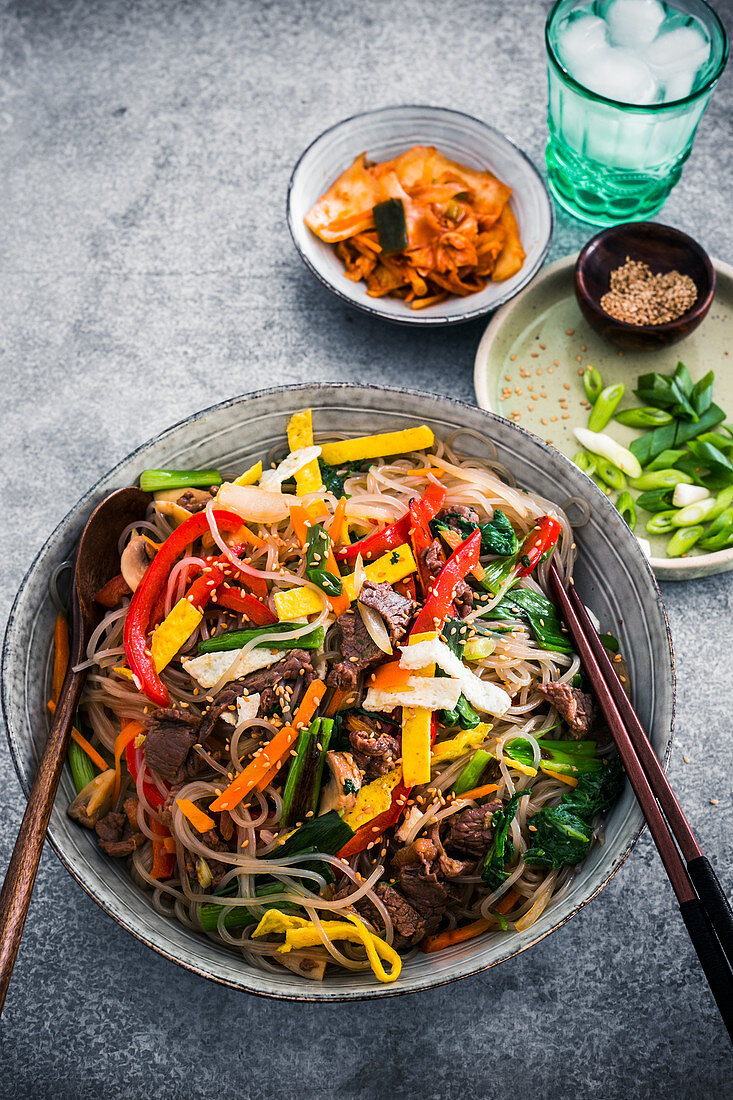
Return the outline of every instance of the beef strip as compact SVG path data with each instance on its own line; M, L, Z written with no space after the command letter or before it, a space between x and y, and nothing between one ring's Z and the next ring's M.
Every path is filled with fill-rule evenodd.
M474 862L455 859L447 854L440 837L440 826L437 822L430 830L430 839L436 850L439 870L447 879L452 879L465 874L472 868Z
M240 679L227 684L217 695L214 701L202 717L199 738L202 743L210 737L223 713L227 711L244 695L260 694L259 717L267 716L273 713L278 705L286 710L290 710L296 687L299 695L309 686L315 675L310 655L307 651L296 649L289 652L286 657L269 667L257 670Z
M392 921L394 933L393 946L400 951L420 942L425 936L426 922L417 910L389 883L382 881L376 885L375 892L384 905ZM368 898L362 898L353 906L347 907L355 913L369 921L377 931L384 932L384 922L381 914ZM345 898L351 891L353 883L335 894L335 899Z
M595 720L595 705L593 696L565 683L561 684L552 682L539 686L537 690L547 699L566 722L577 738L588 733L593 729Z
M148 719L148 730L144 743L144 755L147 766L165 781L174 785L179 785L196 772L187 771L187 762L190 750L199 737L200 718L185 709L162 708L153 713Z
M398 851L392 861L392 867L397 871L397 884L401 893L425 922L424 935L430 935L435 932L440 924L450 899L450 892L443 873L440 868L439 851L432 839L422 838Z
M356 763L368 779L377 778L385 774L394 767L401 754L400 742L395 735L397 727L380 719L347 713L345 722Z
M356 686L360 674L384 658L384 654L375 644L368 633L361 617L357 612L347 611L336 620L341 634L341 658L330 670L327 681L328 685L341 690L349 690Z
M401 595L388 583L374 583L366 580L361 589L357 600L363 604L374 609L382 616L388 629L390 640L393 646L397 645L404 637L412 620L418 609L419 605L414 601Z
M427 549L421 553L425 567L431 578L435 579L441 571L445 563L445 559L440 541L436 538ZM466 617L473 608L473 591L468 583L464 580L460 580L456 586L454 593L453 600L457 614L462 618Z
M477 858L484 856L493 840L494 831L491 823L494 812L502 806L501 801L493 801L485 806L469 807L450 817L447 822L449 827L444 846L451 851Z
M144 844L146 838L142 832L137 831L137 823L131 825L130 815L126 812L110 812L98 821L95 826L95 830L99 845L105 853L114 858L125 858Z
M463 532L455 517L459 517L467 522L478 525L480 521L478 513L471 506L455 505L451 505L444 515L440 517L445 524L462 534Z

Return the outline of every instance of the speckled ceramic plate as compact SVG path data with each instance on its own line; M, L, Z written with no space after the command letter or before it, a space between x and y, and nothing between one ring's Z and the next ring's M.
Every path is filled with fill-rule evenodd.
M530 159L506 138L480 120L457 111L429 106L400 106L380 109L351 117L326 130L304 151L293 171L288 192L287 214L290 232L298 252L310 271L330 290L353 307L393 322L424 327L451 325L483 316L516 295L539 270L549 247L553 222L552 206L542 178ZM452 297L443 303L421 310L412 310L399 299L368 297L365 282L355 283L346 278L343 264L332 247L319 239L305 226L304 216L345 169L365 150L374 162L392 158L416 144L433 145L449 157L474 169L490 170L512 189L511 206L517 220L526 258L520 272L506 281L489 284L483 291L465 298Z
M689 337L669 348L652 352L621 352L598 336L583 318L574 294L573 273L577 253L548 265L530 287L494 315L483 336L475 357L474 385L478 404L520 424L571 458L579 448L572 429L587 426L589 409L580 403L586 399L581 374L590 363L600 371L605 385L621 381L628 387L620 409L640 404L632 393L639 375L651 371L670 373L681 359L696 380L712 368L715 372L715 401L733 417L733 267L713 259L718 285L709 315ZM673 559L664 556L668 536L649 536L643 527L649 516L640 511L637 533L650 539L652 550L651 566L659 580L693 579L733 569L733 548L708 554L692 551L685 558ZM612 434L626 446L639 432L613 421Z
M311 406L316 431L356 435L403 428L425 421L442 437L455 434L461 450L481 456L494 453L513 473L518 483L561 503L570 497L585 497L591 505L591 520L576 533L580 552L575 581L585 600L597 613L604 628L617 634L628 660L638 711L659 757L666 761L671 743L674 700L674 668L667 621L659 591L640 548L607 498L562 455L507 421L471 406L436 396L401 390L331 385L312 385L265 391L228 401L186 419L135 451L88 491L51 535L25 577L10 615L2 653L2 703L12 756L24 790L28 792L48 726L44 686L55 611L48 594L48 580L54 566L70 557L89 513L112 490L135 482L143 467L219 467L225 474L238 471L284 442L287 419L295 410ZM369 974L335 974L319 984L285 971L271 975L250 968L241 958L156 912L145 893L133 883L123 863L106 858L89 832L70 820L65 812L74 794L72 777L65 768L49 827L49 838L61 860L86 891L124 927L156 951L197 973L248 992L287 999L330 1001L380 997L423 989L474 974L523 951L564 923L598 893L627 857L643 825L642 813L628 787L608 818L605 844L594 848L564 898L546 910L533 927L522 933L491 935L432 955L413 954L396 983L382 986Z

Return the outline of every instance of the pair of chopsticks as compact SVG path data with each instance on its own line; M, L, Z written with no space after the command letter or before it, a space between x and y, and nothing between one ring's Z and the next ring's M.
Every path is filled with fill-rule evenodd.
M613 737L628 778L639 803L679 904L682 917L728 1032L733 1037L733 912L714 870L699 845L621 683L611 660L574 587L565 590L555 565L551 562L548 573L551 587Z

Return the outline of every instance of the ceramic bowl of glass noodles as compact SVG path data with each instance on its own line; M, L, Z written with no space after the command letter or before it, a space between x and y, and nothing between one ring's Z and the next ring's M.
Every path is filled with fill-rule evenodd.
M475 758L475 726L438 714L437 736L428 755L433 777L427 785L407 787L412 797L399 806L404 816L390 824L379 844L358 844L362 820L387 822L378 816L383 808L375 795L370 812L358 819L338 800L352 788L344 781L331 808L320 802L320 815L306 814L280 835L273 823L257 836L258 851L277 847L277 836L283 844L280 863L274 862L271 879L259 878L266 895L282 888L298 858L292 855L293 839L304 826L323 831L324 809L331 824L346 832L320 863L318 842L302 850L314 857L303 881L321 894L312 907L299 910L290 902L275 910L271 896L265 897L248 929L237 928L224 936L222 923L204 926L197 915L205 907L179 893L150 876L149 839L130 859L112 858L101 849L95 830L83 827L67 813L79 790L70 766L65 766L49 827L49 841L73 877L121 926L159 953L194 972L237 989L283 999L329 1001L375 998L420 990L475 974L524 951L559 927L594 898L625 861L643 826L642 814L627 783L619 782L616 799L604 816L586 820L587 840L582 861L553 871L536 867L529 872L521 866L545 839L513 828L522 815L521 803L533 804L532 813L541 812L535 792L542 790L545 809L586 792L586 771L596 775L614 754L601 723L593 734L601 761L588 763L588 740L561 742L568 732L565 723L576 721L561 698L555 698L551 709L545 699L542 728L532 723L543 682L565 679L559 694L571 695L571 685L583 684L583 675L566 637L552 643L542 639L551 625L545 616L532 626L534 640L526 641L532 620L531 600L542 599L544 547L537 541L544 522L552 528L558 564L577 589L625 664L631 696L660 760L666 761L671 745L674 698L674 667L667 621L660 594L642 550L613 506L585 474L551 446L506 420L472 406L440 396L397 389L327 384L316 384L261 391L229 400L184 419L128 456L84 494L52 534L32 564L20 588L8 622L3 651L2 698L7 734L16 770L27 794L49 726L47 703L51 691L52 645L57 608L48 587L64 562L71 559L80 534L93 508L109 493L122 486L136 484L143 470L218 470L225 482L233 484L261 460L271 481L280 468L283 492L293 492L292 471L277 466L294 450L292 432L298 414L310 409L313 435L310 445L321 449L320 456L347 455L350 447L339 442L387 433L391 440L413 441L420 436L420 449L401 454L392 453L349 467L340 516L347 519L352 541L384 527L386 511L397 525L401 516L411 516L408 501L422 499L423 516L433 524L427 537L437 533L446 543L443 561L461 553L451 543L478 545L479 536L454 529L450 523L476 529L470 506L445 513L445 499L486 501L491 522L481 524L482 538L519 537L504 576L523 579L509 592L510 612L501 623L495 603L492 631L486 631L480 620L463 648L463 664L445 642L427 640L426 658L437 661L447 678L425 680L424 692L415 677L431 674L423 668L405 678L397 660L400 651L405 661L412 643L418 644L426 636L419 632L401 649L396 649L386 673L379 667L379 680L350 714L361 721L369 718L369 698L375 694L414 689L415 708L402 707L401 756L389 766L403 769L401 779L407 782L408 755L414 767L414 735L419 733L422 709L439 704L429 702L430 691L449 693L457 683L455 709L466 699L489 711L481 716L483 735L493 755L483 776L467 791L458 781ZM421 873L419 866L398 866L397 849L424 852L430 836L431 858L443 860L436 875L446 888L440 918L431 924L430 934L409 929L398 945L397 930L406 931L387 891L395 888L405 902L409 876ZM356 583L360 568L364 570L354 607L362 600L367 577L373 591L398 593L403 606L421 589L417 564L402 568L411 558L411 547L403 544L386 552L384 559L368 553L351 562L348 536L335 543L345 590ZM194 832L208 827L194 812L219 810L218 800L201 799L202 781L198 777L184 791L188 799L170 800L168 824L189 837L194 858L209 834ZM478 864L466 847L460 857L460 836L448 833L454 809L463 813L481 806L487 807L486 832ZM263 806L263 829L276 820L287 794L264 778L257 804ZM292 950L296 961L311 949L325 961L317 980L295 967L280 965L279 949ZM530 689L518 683L510 652L519 639L532 650L524 665L533 668L536 681ZM319 939L318 920L325 929L349 922L354 932L344 940L328 955ZM481 607L480 578L492 573L497 561L482 556L483 567L467 559L475 607ZM233 868L240 859L241 891L248 889L242 867L253 868L240 840L240 849L218 847ZM210 875L201 875L200 861L193 859L203 899L212 910L217 899ZM211 773L224 805L238 766ZM324 476L324 491L314 506L335 512L338 488ZM387 929L378 904L366 910L362 903L374 886L377 898L395 918ZM327 649L310 655L317 673L326 679L324 668L332 658ZM491 740L508 723L530 739ZM138 776L138 793L144 804L156 797L155 787ZM305 604L291 613L292 628L304 633L307 611ZM141 759L136 740L131 740L127 759L131 777ZM310 560L308 576L325 585L323 561ZM168 846L158 840L160 853L176 862L176 835ZM531 729L551 747L533 756ZM291 548L289 561L300 561L293 528L286 528ZM337 897L344 885L354 900L346 909ZM395 587L375 576L370 570L385 568ZM499 804L486 803L485 790L499 790ZM485 701L488 688L504 700L502 706ZM121 693L133 691L129 678L118 677ZM419 912L421 903L414 893L408 909ZM423 848L416 847L410 831L425 838ZM455 588L453 615L464 599ZM168 789L157 783L159 805ZM513 789L516 796L510 815L507 798ZM409 711L417 725L406 726L405 711ZM113 712L115 704L108 701L107 719L116 718ZM286 617L279 596L276 603L280 619ZM374 633L374 616L365 616L364 621ZM482 903L487 912L475 927ZM235 823L244 810L231 809ZM302 497L308 507L319 496ZM425 565L427 552L418 551L418 559ZM106 740L99 747L112 759ZM119 813L121 832L130 830ZM482 680L476 672L495 670ZM179 813L194 815L181 824ZM506 893L514 882L520 893ZM422 477L427 496L417 488ZM271 732L282 740L280 725ZM375 887L377 880L383 881L384 893ZM547 654L550 644L561 652ZM431 512L424 511L431 500L435 506ZM201 649L211 649L211 643L199 643ZM275 586L280 575L271 571ZM236 892L236 885L220 903ZM327 630L328 612L323 602ZM382 637L383 653L389 649Z

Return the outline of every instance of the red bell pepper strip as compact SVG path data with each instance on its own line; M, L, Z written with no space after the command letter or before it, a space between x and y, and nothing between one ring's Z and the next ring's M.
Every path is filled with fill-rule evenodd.
M367 822L356 831L354 835L337 854L337 858L348 859L365 850L369 844L374 843L390 828L396 824L403 812L412 789L405 786L401 779L392 791L392 799L389 809ZM434 742L437 732L437 717L434 712L431 717L431 746Z
M244 584L260 599L266 599L268 595L267 583L265 579L259 575L256 576L242 569L236 568L226 555L221 555L217 557L208 557L204 559L209 565L222 565L232 573L238 573L240 582ZM239 557L248 550L246 544L242 543L231 548L233 555Z
M217 589L224 579L224 574L222 570L213 564L192 583L185 597L198 610L203 611L212 598L215 598Z
M140 754L142 750L136 748L133 738L125 748L125 757L128 771L136 786L140 768ZM143 793L149 805L156 810L164 805L166 798L154 784L143 780Z
M516 576L525 576L532 572L536 566L542 559L556 544L561 532L561 525L550 516L545 515L538 518L536 525L524 540L519 552L516 571Z
M253 595L238 589L220 587L217 591L214 598L216 603L221 606L246 615L256 626L264 626L271 625L277 622L277 618L270 609Z
M137 678L144 693L157 705L164 707L169 704L169 695L157 672L147 641L147 636L155 603L165 586L172 567L187 547L209 530L207 513L203 511L192 515L177 528L162 545L146 571L132 598L125 621L123 641L129 667ZM225 531L234 531L242 526L242 518L236 512L215 508L213 515L219 529Z
M446 491L440 486L431 482L422 498L411 500L409 506L411 522L410 539L424 595L428 593L431 577L425 565L425 555L433 541L433 535L429 526L430 521L436 516L445 503Z
M411 519L409 511L398 521L352 544L335 549L336 560L348 562L355 561L360 553L365 563L405 543L409 536Z
M457 585L473 569L478 565L481 545L481 533L478 528L455 550L433 583L423 607L418 616L410 634L430 632L440 628L449 614Z
M149 824L152 832L159 838L152 841L153 859L150 871L150 876L158 881L165 881L172 877L176 864L176 856L168 851L164 844L164 840L171 837L171 832L155 818L151 818Z
M94 596L94 601L107 608L111 609L117 607L125 595L131 594L131 590L121 573L109 580Z

